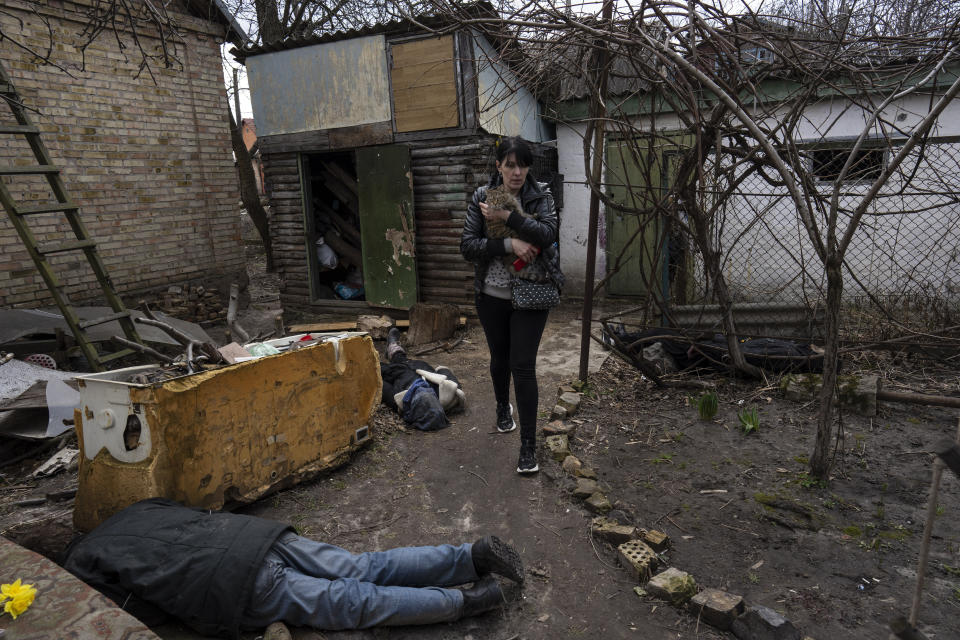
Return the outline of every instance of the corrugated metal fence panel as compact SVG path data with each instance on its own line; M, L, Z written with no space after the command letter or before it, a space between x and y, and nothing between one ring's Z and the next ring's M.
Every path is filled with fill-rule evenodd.
M391 121L389 84L385 40L382 34L249 57L246 62L251 88L251 99L259 137L328 129Z

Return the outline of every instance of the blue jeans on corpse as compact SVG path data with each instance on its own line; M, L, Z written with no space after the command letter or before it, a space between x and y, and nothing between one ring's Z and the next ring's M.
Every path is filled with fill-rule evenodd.
M275 621L327 630L366 628L378 625L399 625L426 624L457 620L464 602L461 590L442 588L476 581L478 577L471 556L471 544L410 547L355 554L333 545L314 541L287 532L271 547L256 578L251 600L245 611L244 626L263 628Z

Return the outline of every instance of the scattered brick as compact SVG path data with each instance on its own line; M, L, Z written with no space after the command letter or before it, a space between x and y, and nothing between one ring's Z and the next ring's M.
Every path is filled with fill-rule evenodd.
M637 540L632 540L618 545L618 551L625 566L632 569L638 581L643 582L650 576L657 565L657 558L655 553L644 542Z
M675 606L681 606L693 597L697 592L697 586L695 580L687 573L674 568L670 568L653 577L645 586L649 594L669 602Z
M624 525L604 517L600 516L594 518L591 525L592 533L595 537L615 545L619 545L629 541L636 536L636 527L632 525Z
M692 597L688 605L689 610L702 621L723 630L729 630L735 620L744 610L744 602L742 596L732 594L716 589L708 588Z
M587 509L595 513L604 514L608 512L612 509L612 505L608 498L603 493L598 491L590 496L584 503Z
M567 435L554 435L545 437L546 448L547 447L555 461L561 462L570 455L569 442Z

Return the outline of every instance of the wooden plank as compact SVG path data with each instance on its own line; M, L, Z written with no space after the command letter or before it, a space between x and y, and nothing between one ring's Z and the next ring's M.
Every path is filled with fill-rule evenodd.
M442 86L446 87L450 86L452 58L441 62L419 63L401 68L395 66L392 74L393 88L395 95L397 90L409 91L419 87Z
M395 112L398 132L421 131L429 129L452 127L458 126L459 116L456 106L444 103L425 106L412 100L412 104L395 103L396 107Z
M356 330L357 326L357 320L351 321L332 322L322 323L312 323L293 325L288 328L288 333L332 332L337 331L349 331ZM399 328L408 328L410 324L409 319L396 319L393 324ZM465 326L467 322L466 316L460 316L458 320L458 326Z
M468 32L464 31L457 34L459 42L460 74L460 84L464 109L464 126L471 129L477 127L477 115L479 107L478 90L478 84L472 40Z
M358 192L357 187L356 178L348 173L344 168L337 163L332 161L330 162L321 162L324 169L335 177L356 196Z
M416 159L431 157L439 157L446 158L456 155L473 155L479 153L486 153L490 151L488 145L477 143L468 143L457 145L446 145L438 147L426 147L411 149L411 158Z
M289 153L300 151L319 151L326 150L329 146L329 136L327 131L309 131L305 132L258 137L258 141L262 154Z
M391 122L374 123L328 130L329 144L329 150L344 149L374 145L389 144L393 142L393 127Z
M453 59L453 35L437 37L432 37L419 40L391 44L391 52L395 66L405 66L421 62L431 62Z
M393 63L391 78L394 102L394 118L398 133L459 126L459 113L453 50L453 35L406 43L396 44L392 47Z
M322 332L351 331L356 330L357 324L356 320L352 321L331 322L321 323L314 323L291 325L288 329L288 333L296 334L299 333Z

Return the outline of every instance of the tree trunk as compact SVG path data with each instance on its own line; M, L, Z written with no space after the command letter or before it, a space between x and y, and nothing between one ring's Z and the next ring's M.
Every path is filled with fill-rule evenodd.
M832 467L831 444L833 437L834 401L839 364L838 357L840 312L843 289L842 268L842 261L832 255L825 265L828 285L825 312L825 332L822 386L820 397L820 406L817 431L813 454L810 461L810 473L819 479L826 480Z
M720 312L721 321L727 342L728 352L733 368L737 371L751 378L760 379L764 378L762 370L746 361L741 350L737 332L733 318L732 305L730 298L729 291L722 273L720 256L715 251L700 247L706 267L712 275L712 282Z
M285 30L280 21L277 0L255 0L254 4L256 11L259 30L260 41L264 44L277 42L282 39L285 34Z
M241 130L229 112L227 118L230 126L232 146L237 162L242 203L262 239L266 255L266 268L269 273L275 271L269 228L268 216L260 200L250 156L243 139Z

